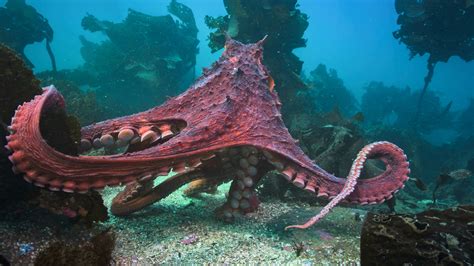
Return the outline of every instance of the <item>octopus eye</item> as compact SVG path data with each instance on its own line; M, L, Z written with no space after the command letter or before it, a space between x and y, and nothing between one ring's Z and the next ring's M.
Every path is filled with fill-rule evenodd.
M267 79L268 81L269 90L272 92L273 92L275 84L275 83L272 77L270 76L269 75Z

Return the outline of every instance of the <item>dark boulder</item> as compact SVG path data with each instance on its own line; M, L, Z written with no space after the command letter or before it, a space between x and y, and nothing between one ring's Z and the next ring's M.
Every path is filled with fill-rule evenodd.
M474 206L461 206L443 210L428 210L413 216L395 214L393 215L368 213L362 229L361 240L361 265L472 265L474 258Z

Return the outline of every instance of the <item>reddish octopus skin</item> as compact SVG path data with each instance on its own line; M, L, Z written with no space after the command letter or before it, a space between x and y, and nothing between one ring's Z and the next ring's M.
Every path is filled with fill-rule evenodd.
M12 121L7 147L13 152L10 158L16 171L25 173L25 179L37 185L55 190L82 192L92 189L100 189L106 186L121 185L135 181L143 176L165 174L172 168L185 164L192 167L203 159L225 148L246 146L254 147L268 155L275 164L280 172L284 173L289 181L319 196L336 197L344 188L347 179L333 176L314 164L303 152L289 133L282 120L280 112L281 105L277 93L273 89L273 81L262 61L262 41L247 45L228 39L222 55L189 89L180 95L170 99L162 105L143 112L90 125L82 129L82 138L92 140L96 136L106 132L113 132L125 128L138 128L166 123L180 125L180 130L178 134L164 143L140 151L110 156L70 156L60 153L49 146L41 136L39 124L42 112L49 108L64 108L64 99L53 86L44 89L42 94L37 96L31 101L19 106ZM379 142L371 148L369 153L365 154L368 159L381 159L386 165L386 171L374 178L358 180L357 186L354 182L350 193L340 200L358 204L379 203L392 197L403 185L408 178L409 171L407 159L402 150L393 144L386 142ZM353 165L360 164L356 170L360 171L365 160L355 161Z

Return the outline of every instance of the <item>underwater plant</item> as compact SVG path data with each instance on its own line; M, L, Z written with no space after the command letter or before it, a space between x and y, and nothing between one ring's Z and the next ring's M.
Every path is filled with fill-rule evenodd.
M413 91L408 87L401 89L393 86L389 87L382 82L371 82L365 88L365 92L362 97L361 106L361 110L364 114L367 124L378 125L387 125L399 128L412 129L413 116L416 112L417 104L421 91ZM443 106L439 97L434 91L430 91L425 94L424 107L419 114L417 132L424 133L428 133L436 129L447 128L452 127L454 116L450 110L452 102Z
M93 43L81 37L82 46L81 53L85 61L82 70L87 73L90 78L89 85L95 87L98 100L108 115L113 116L128 114L146 109L164 101L167 96L172 96L184 89L194 77L194 69L196 62L197 46L199 42L197 38L197 29L192 11L187 6L172 0L168 7L168 11L180 19L175 19L170 14L161 16L152 16L130 9L127 16L123 22L117 23L100 20L90 14L83 18L82 25L85 30L104 33L108 39L100 43Z
M126 189L115 197L112 204L112 212L116 215L126 215L139 210L165 197L190 181L200 178L233 180L226 203L216 211L223 219L230 221L244 214L255 211L259 203L255 190L256 185L269 170L275 169L294 185L318 196L328 196L332 199L318 214L302 225L290 226L286 228L308 228L321 219L342 200L359 204L380 203L392 197L394 193L402 188L409 175L409 164L403 151L395 145L384 141L367 144L357 155L346 179L334 176L313 163L303 152L289 133L282 120L280 110L281 104L268 71L262 63L264 39L256 43L246 45L228 38L222 56L187 91L176 97L170 99L162 105L141 113L105 121L85 127L81 130L80 148L84 151L94 148L126 147L124 154L105 156L69 156L54 149L44 141L38 129L42 119L41 113L49 109L64 109L64 100L54 87L45 88L42 95L19 107L10 128L11 132L7 146L13 152L11 159L18 171L24 173L24 177L36 185L67 192L86 192L92 189L101 189L107 186L126 185ZM385 171L373 178L357 180L367 159L379 159L387 165ZM177 173L153 188L154 178L168 175L171 169Z
M323 64L319 64L311 73L307 82L309 89L302 92L305 96L302 97L310 97L313 102L314 109L316 107L318 112L329 112L336 108L337 108L341 111L343 115L348 116L352 115L358 110L357 101L351 93L344 85L343 80L339 78L336 69L329 69Z
M424 85L417 102L415 116L415 127L417 125L425 95L433 76L435 67L438 62L447 62L451 56L457 56L467 62L474 60L474 6L471 2L466 0L448 1L406 0L395 0L395 8L398 15L397 23L401 26L397 31L393 32L394 37L404 43L410 51L410 59L417 55L422 56L425 54L429 54L427 65L428 72L424 80Z
M469 137L474 136L474 99L472 98L471 97L469 104L466 108L466 109L462 111L456 120L456 128L461 135L461 136L465 137Z
M297 0L276 0L256 1L234 0L224 0L224 4L228 15L214 18L206 16L205 21L209 28L216 30L209 35L209 46L213 52L217 51L224 47L225 37L225 33L236 40L246 43L256 42L266 35L268 40L264 46L265 50L264 63L269 69L274 79L275 88L279 93L283 102L283 116L290 114L285 110L293 110L290 112L299 112L300 108L299 101L296 99L298 91L307 88L300 76L303 62L293 53L294 49L306 46L306 40L302 38L304 33L308 26L308 16L297 8Z
M364 113L365 121L370 124L393 124L396 117L394 117L396 110L400 108L400 98L411 93L409 88L401 89L394 86L387 86L382 82L371 81L364 89L365 91L361 99L361 111Z
M47 19L37 12L35 8L30 5L26 4L25 0L7 0L4 7L0 7L0 42L15 50L30 67L34 67L33 65L24 54L24 50L27 45L45 40L47 51L51 61L53 71L56 71L56 64L55 57L50 46L53 39L53 30L49 24Z

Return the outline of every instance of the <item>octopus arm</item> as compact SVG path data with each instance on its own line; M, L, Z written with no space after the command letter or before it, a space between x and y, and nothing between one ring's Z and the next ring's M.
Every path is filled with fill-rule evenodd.
M44 89L42 94L37 96L31 101L19 106L12 121L7 147L13 153L8 157L13 164L14 171L24 173L25 180L41 187L46 187L53 191L62 190L68 192L85 192L91 189L101 189L107 186L121 185L130 183L152 175L167 175L171 169L180 167L184 162L179 157L173 156L154 158L147 157L143 152L132 153L120 156L70 156L59 152L49 145L42 137L39 126L42 113L49 108L64 108L64 100L59 92L53 86ZM194 163L199 163L200 157L210 155L203 153L197 154L183 154L182 158L186 158L187 162Z
M403 150L392 143L384 141L367 144L358 154L346 178L340 178L328 173L311 162L309 158L298 153L291 155L282 155L278 158L274 155L267 153L270 160L286 179L298 187L302 188L319 196L329 197L330 201L321 211L321 212L302 225L287 226L287 228L297 228L304 229L309 227L317 222L327 214L341 201L345 201L351 203L364 205L381 203L393 197L394 194L404 187L404 183L408 180L408 174L410 173L409 164ZM359 179L363 166L367 159L377 159L382 161L385 165L385 171L374 177L363 179Z

